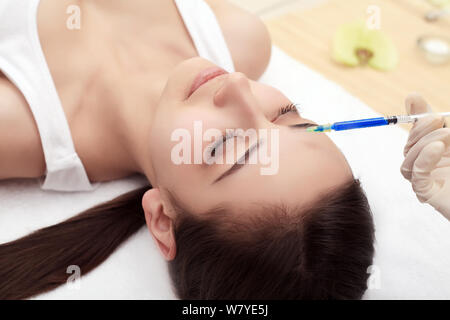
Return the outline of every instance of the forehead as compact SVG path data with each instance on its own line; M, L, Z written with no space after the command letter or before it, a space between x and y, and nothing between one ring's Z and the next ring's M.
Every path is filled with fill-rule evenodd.
M305 133L301 134L289 132L296 129L284 128L285 132L280 129L280 138L278 164L278 170L274 175L261 175L261 168L268 166L261 164L248 164L242 167L239 171L215 184L203 184L199 181L190 191L186 189L181 196L194 211L205 212L217 207L226 207L236 212L257 207L266 204L292 207L303 206L314 200L322 193L332 188L340 185L352 178L352 174L344 156L329 138L324 134Z
M259 174L257 168L248 168L247 172L243 172L240 185L235 190L234 198L244 202L254 198L254 203L263 200L272 203L278 202L290 206L300 206L305 205L316 198L319 194L333 187L340 185L351 178L351 172L343 156L334 144L327 138L314 139L315 141L299 138L293 139L288 138L280 143L280 162L279 169L277 174L264 176ZM245 193L247 197L239 197L239 194Z

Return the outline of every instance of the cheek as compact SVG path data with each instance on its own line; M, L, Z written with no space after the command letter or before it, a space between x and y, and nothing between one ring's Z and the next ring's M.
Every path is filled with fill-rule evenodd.
M171 191L179 200L185 209L189 210L194 214L206 211L218 202L217 195L209 186L209 183L202 177L202 173L198 166L199 165L170 165L162 175L161 174L160 184L163 188Z

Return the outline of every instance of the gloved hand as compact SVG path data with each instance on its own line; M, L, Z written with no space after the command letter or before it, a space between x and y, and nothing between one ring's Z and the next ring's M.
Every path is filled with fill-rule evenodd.
M405 178L410 181L419 201L428 203L450 220L450 128L443 128L445 123L443 118L435 115L431 115L417 121L414 125L410 132L408 141L404 149L405 159L401 168L401 172ZM416 114L433 112L422 97L416 94L411 94L406 99L406 110L408 114Z

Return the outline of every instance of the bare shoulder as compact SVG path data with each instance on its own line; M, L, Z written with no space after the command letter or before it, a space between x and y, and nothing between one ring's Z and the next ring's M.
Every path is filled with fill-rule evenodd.
M235 65L236 71L242 72L252 79L257 80L264 72L269 62L271 54L271 41L269 33L266 26L259 17L238 7L226 0L205 0L209 5L216 15L229 48Z
M45 159L43 153L39 135L33 116L25 99L18 89L0 72L0 179L19 178L34 178L42 176L45 171Z

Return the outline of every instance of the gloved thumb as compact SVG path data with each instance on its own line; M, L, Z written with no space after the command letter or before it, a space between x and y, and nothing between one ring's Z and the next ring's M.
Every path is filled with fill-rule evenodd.
M443 127L445 123L443 118L436 115L430 115L426 117L421 119L414 123L409 135L408 141L404 148L404 155L406 155L414 144L423 137L429 133L439 128ZM422 96L416 93L411 93L406 97L405 102L405 106L407 114L415 114L432 113L433 111Z
M435 194L439 193L440 186L431 176L431 172L434 170L444 154L446 148L444 142L440 141L434 141L423 148L416 160L413 167L411 181L413 188L417 195L418 199L422 202L426 202Z
M422 96L416 93L411 93L406 97L405 102L405 106L407 114L414 114L431 113L432 109L427 103Z

